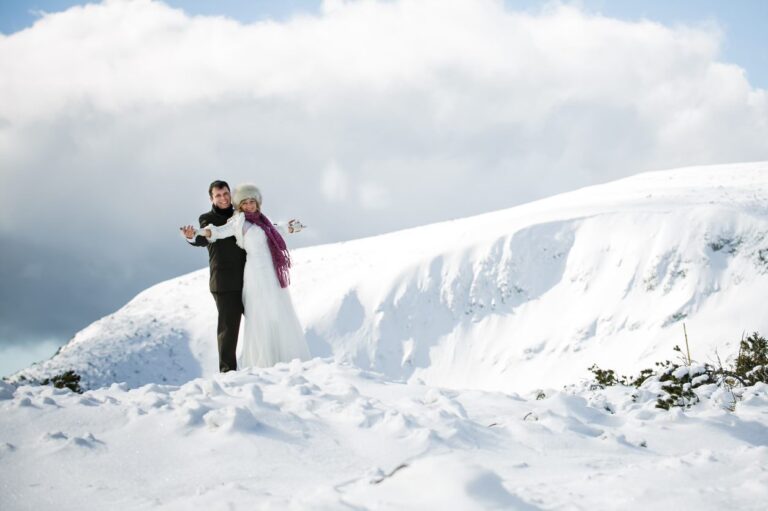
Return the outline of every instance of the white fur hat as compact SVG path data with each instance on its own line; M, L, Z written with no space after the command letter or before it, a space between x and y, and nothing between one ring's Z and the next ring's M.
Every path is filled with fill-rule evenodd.
M233 196L233 205L237 208L241 202L247 199L255 199L261 207L262 201L262 196L260 191L254 184L247 183L236 186Z

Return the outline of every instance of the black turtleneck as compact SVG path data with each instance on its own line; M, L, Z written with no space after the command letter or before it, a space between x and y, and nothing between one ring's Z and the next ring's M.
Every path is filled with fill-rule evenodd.
M217 293L242 290L243 284L243 271L245 263L245 251L238 247L234 237L223 238L211 244L204 236L198 236L192 244L196 246L204 246L208 248L210 273L209 286L211 292ZM208 225L223 226L235 211L232 207L224 209L219 208L214 205L210 211L203 214L199 217L200 227L204 227Z
M234 208L231 206L227 208L223 209L217 207L217 206L213 205L212 208L211 212L215 214L223 216L228 219L232 216L234 212Z

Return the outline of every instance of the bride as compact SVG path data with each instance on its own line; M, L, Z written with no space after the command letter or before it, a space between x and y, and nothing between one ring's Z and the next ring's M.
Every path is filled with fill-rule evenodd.
M292 219L286 227L273 225L261 211L262 197L258 188L251 184L242 184L235 188L233 199L236 211L225 225L218 227L211 225L199 230L198 234L207 237L211 243L231 236L235 237L237 245L247 252L243 280L244 334L240 366L267 367L296 358L307 360L311 357L288 290L290 258L285 242L277 228L284 229L290 233L299 232L302 224Z

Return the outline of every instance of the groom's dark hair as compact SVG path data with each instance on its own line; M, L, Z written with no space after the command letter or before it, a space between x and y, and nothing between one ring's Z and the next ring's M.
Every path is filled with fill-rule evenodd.
M209 189L209 197L213 198L212 197L212 192L214 188L226 188L231 191L230 187L229 187L228 183L222 180L215 180L210 184Z

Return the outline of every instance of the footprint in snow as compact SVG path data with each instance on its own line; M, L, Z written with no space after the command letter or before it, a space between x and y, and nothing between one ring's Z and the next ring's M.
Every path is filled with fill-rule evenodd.
M202 425L204 416L210 412L211 408L193 400L189 400L174 412L182 426L188 426L190 427Z
M6 442L2 443L0 443L0 459L2 459L7 455L16 451L17 449L14 445Z
M67 442L67 446L75 446L81 448L93 449L107 445L104 442L94 437L92 433L88 432L82 437L75 436L70 438Z
M100 401L91 397L83 397L78 400L78 404L84 405L85 406L89 406L93 407L102 404Z
M221 408L209 411L202 416L203 422L207 425L209 429L227 432L252 433L259 431L262 425L247 408L228 406Z
M55 432L48 432L43 435L42 438L43 441L54 441L67 440L68 436L64 433L60 431Z
M73 446L74 447L91 449L105 445L105 443L95 437L92 433L88 432L82 436L69 436L60 430L55 432L47 432L42 436L41 441L46 442L52 442L58 444L63 443L63 447Z
M18 400L14 403L15 407L20 408L28 408L26 407L34 408L38 408L37 406L33 404L31 399L29 397L25 397Z
M58 405L56 401L50 397L47 396L43 398L42 402L43 404L57 406L58 408Z

